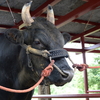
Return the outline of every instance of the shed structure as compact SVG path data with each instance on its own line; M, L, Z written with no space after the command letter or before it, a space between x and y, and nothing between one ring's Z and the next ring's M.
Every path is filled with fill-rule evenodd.
M86 63L85 54L87 52L100 54L100 49L96 49L99 48L100 48L100 0L33 0L33 2L31 8L31 16L34 17L46 17L46 9L48 4L51 4L53 7L55 15L55 20L56 20L55 24L58 29L62 32L68 32L71 36L72 37L70 41L70 42L75 43L81 43L82 47L81 49L75 48L64 48L68 51L71 52L75 52L82 53L83 57L83 62ZM5 29L12 28L19 28L23 23L21 17L21 10L24 4L30 1L31 0L0 0L0 34L4 33ZM85 87L85 93L87 94L89 93L88 86L87 74L87 70L84 71ZM89 47L85 47L85 44L90 44L93 45ZM89 100L89 98L86 98L86 100Z

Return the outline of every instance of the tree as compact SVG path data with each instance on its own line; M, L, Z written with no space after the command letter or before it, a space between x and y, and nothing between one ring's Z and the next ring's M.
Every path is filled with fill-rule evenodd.
M89 85L89 89L90 89L94 90L92 89L96 90L100 89L100 68L96 68L98 69L89 69L88 71L88 75L89 83L88 81ZM90 65L92 66L100 66L100 58L99 53L97 56L97 53L95 59L94 57L94 62L95 64Z

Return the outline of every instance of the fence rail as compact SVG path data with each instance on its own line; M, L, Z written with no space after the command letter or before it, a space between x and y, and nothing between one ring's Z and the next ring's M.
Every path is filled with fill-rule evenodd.
M99 93L97 94L64 94L60 95L62 94L58 95L35 95L31 98L100 98L100 94Z

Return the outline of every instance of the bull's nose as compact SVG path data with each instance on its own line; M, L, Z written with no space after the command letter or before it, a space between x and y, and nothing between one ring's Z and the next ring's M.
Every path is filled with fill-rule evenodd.
M73 79L74 74L73 70L69 71L67 70L63 70L63 73L66 74L61 76L64 78L66 78L68 82L71 81L72 77Z
M62 76L68 77L70 74L70 72L66 70L63 70L64 75Z

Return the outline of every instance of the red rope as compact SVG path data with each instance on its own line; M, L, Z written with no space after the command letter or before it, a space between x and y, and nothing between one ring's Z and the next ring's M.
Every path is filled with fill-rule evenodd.
M77 67L76 68L80 71L83 71L88 68L100 68L100 66L90 67L86 64L73 64L73 68Z
M100 68L100 66L96 66L92 67L89 66L88 68Z
M87 67L88 69L88 65L86 64L73 64L73 68L75 68L75 67L80 71L82 71L86 69Z
M53 69L53 67L52 67L54 63L54 60L51 60L51 62L42 72L40 80L33 86L27 89L23 90L19 90L7 88L3 86L0 86L0 89L10 92L17 93L24 93L29 92L33 90L35 88L43 81L44 77L46 77L50 75Z

